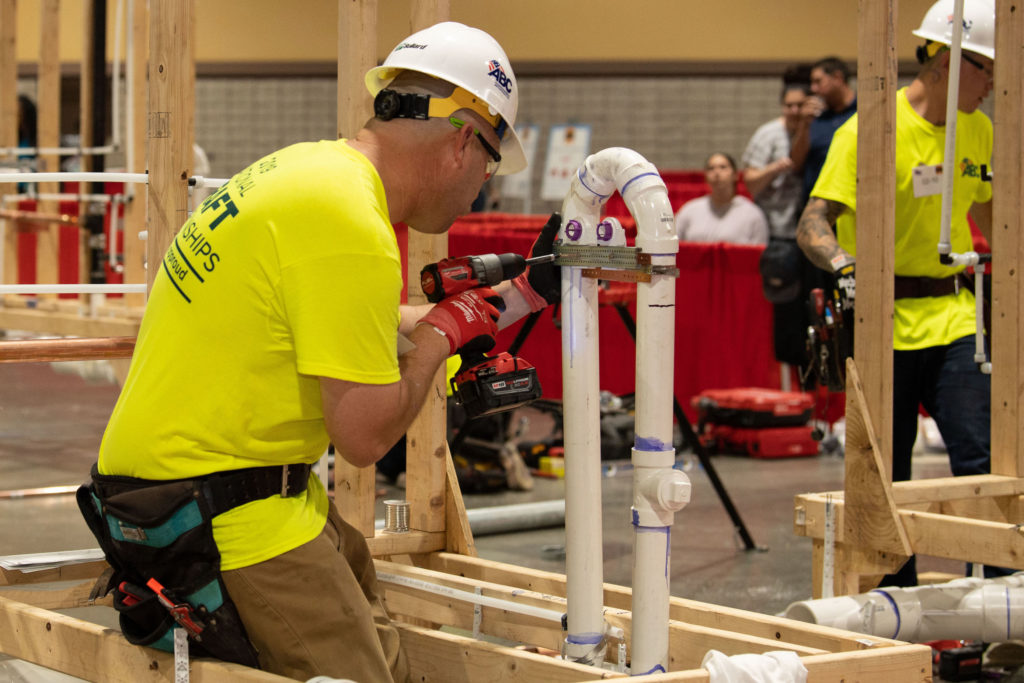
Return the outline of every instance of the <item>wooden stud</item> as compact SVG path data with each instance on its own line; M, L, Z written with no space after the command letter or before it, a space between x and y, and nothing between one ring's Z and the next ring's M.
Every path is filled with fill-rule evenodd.
M148 201L147 282L150 288L161 267L162 259L174 236L188 216L187 182L193 162L193 140L195 73L192 45L194 11L193 0L165 0L150 4L150 35L148 140L149 166Z
M855 358L863 380L866 406L877 434L882 435L879 454L885 466L886 477L892 478L892 415L893 301L895 224L895 90L897 67L895 48L896 0L860 0L857 74L858 108L857 169L857 298L855 310Z
M40 50L38 84L38 124L37 147L60 147L60 103L59 16L60 0L43 0L40 11ZM36 283L58 283L58 240L60 228L57 224L49 223L36 228ZM50 154L37 156L37 172L59 172L59 156ZM38 212L59 214L59 202L39 200ZM56 193L59 189L59 183L39 183L38 188L40 193ZM38 294L39 299L57 298L57 294Z
M1024 184L1024 139L1020 124L1024 109L1024 20L1020 5L1010 2L996 2L995 48L999 58L995 67L994 97L993 204L993 228L992 365L991 397L992 415L991 469L993 473L1019 477L1024 476L1024 425L1021 420L1023 396L1019 388L1024 369L1020 340L1024 337L1024 280L1018 270L1024 262L1024 241L1021 237Z
M18 114L16 44L16 0L0 0L0 148L17 147L17 120ZM0 237L3 241L2 277L0 283L18 283L18 241L13 222L0 220ZM5 158L0 160L0 166L14 166L13 159ZM15 188L14 184L1 184L0 188Z
M133 159L132 168L125 168L129 173L142 173L147 171L146 158L147 145L146 132L147 106L148 4L145 0L128 0L132 7L132 25L126 28L132 34L133 50L131 54L126 55L126 62L130 62L131 91L132 101L129 107L133 114L130 120L125 116L125 128L132 130L132 135L124 137L124 146L133 145ZM146 228L146 204L147 192L144 186L136 185L125 190L134 198L125 206L123 246L124 281L128 283L140 283L146 281L146 244L139 236ZM145 295L136 293L124 294L123 301L125 306L145 306Z
M445 530L447 516L444 495L450 454L447 443L447 389L445 385L445 367L443 364L433 379L433 386L418 416L407 432L407 495L410 501L410 526L429 531ZM419 233L411 225L408 231L408 303L413 304L427 304L426 298L418 285L422 268L446 257L448 253L448 236ZM450 3L446 0L418 0L412 4L411 28L414 33L450 17Z
M366 71L375 64L377 24L377 0L365 0L357 2L350 0L339 0L338 7L338 138L354 137L372 113L368 92L363 80ZM367 537L374 535L374 519L375 467L355 467L341 458L335 457L334 504L343 518Z

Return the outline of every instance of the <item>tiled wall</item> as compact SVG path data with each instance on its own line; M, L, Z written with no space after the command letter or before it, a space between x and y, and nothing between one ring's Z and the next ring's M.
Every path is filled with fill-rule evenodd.
M553 124L588 124L592 127L591 152L615 145L634 149L662 169L697 169L711 151L727 151L738 160L753 132L762 123L780 114L778 76L661 76L627 77L562 76L552 77L526 76L520 78L521 99L518 122L537 124L542 132L538 147L539 159L530 169L534 197L538 197L548 130ZM231 77L198 77L196 87L196 139L209 156L212 177L228 177L269 152L294 142L333 138L336 134L337 83L335 77ZM544 202L534 199L529 210L542 214L559 207L557 201ZM505 199L498 210L517 212L525 208L522 200ZM30 79L19 80L19 91L34 96L35 82ZM107 168L115 168L122 162L116 155L108 161ZM984 110L991 116L991 97Z
M521 99L518 121L540 125L539 153L546 149L546 133L550 125L568 123L592 125L591 152L617 145L634 149L662 169L699 168L710 151L725 150L739 158L751 134L760 124L778 114L779 79L775 77L524 77L520 79ZM332 78L199 78L196 90L196 140L207 152L215 178L230 175L262 155L293 142L334 137L336 128L336 81ZM539 194L542 161L527 171L532 173L535 197ZM557 202L532 202L532 211L545 212L557 207ZM521 200L509 200L499 208L512 211L522 210Z

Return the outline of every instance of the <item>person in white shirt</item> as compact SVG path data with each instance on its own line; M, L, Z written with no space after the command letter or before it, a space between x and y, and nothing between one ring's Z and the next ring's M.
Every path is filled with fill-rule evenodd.
M747 198L736 194L737 168L732 156L716 151L708 157L704 165L706 181L711 190L710 194L688 201L677 213L675 219L676 232L680 241L699 242L724 242L753 245L766 245L769 237L768 223L763 211Z

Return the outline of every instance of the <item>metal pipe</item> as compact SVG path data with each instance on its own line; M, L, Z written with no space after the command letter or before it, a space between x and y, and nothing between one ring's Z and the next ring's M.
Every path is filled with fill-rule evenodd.
M33 362L50 362L88 360L100 360L130 358L134 350L136 337L110 337L108 338L85 338L6 341L0 342L0 363Z

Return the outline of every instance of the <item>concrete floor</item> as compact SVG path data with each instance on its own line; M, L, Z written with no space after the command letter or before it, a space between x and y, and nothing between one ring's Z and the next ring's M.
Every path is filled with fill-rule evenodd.
M693 456L683 456L693 485L692 502L677 515L672 537L672 595L769 614L778 613L793 601L811 597L811 541L792 534L793 495L842 488L843 458L832 456L770 460L715 455L712 462L759 549L747 552L701 466ZM96 457L104 426L118 394L118 386L104 379L87 380L68 372L70 364L0 364L0 490L79 484ZM0 556L97 547L70 495L0 498ZM628 586L631 582L632 528L630 524L631 472L619 462L620 468L608 467L602 482L605 581ZM564 574L564 528L552 528L478 537L475 542L481 557ZM465 495L467 508L564 498L564 480L535 478L533 491ZM945 454L920 453L915 457L915 477L948 476ZM962 571L962 564L921 557L918 570ZM401 491L389 486L388 497L401 496Z

